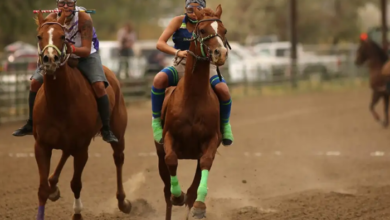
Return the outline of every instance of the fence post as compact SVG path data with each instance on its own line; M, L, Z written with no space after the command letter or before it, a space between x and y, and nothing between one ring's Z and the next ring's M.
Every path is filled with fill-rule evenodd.
M297 4L296 0L290 0L290 31L291 51L290 55L291 71L291 83L293 88L296 88L297 86L296 78L297 74L297 50L296 45L297 47L297 34L296 30L297 10Z

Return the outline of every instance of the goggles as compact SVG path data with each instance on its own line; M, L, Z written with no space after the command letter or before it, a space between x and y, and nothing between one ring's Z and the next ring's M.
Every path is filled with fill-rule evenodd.
M196 9L201 10L204 8L202 6L198 6L188 5L190 6L186 7L186 13L191 14L195 13L194 12L194 8L198 8Z
M65 4L69 7L74 7L76 3L76 1L69 0L67 1L57 1L58 8L59 7L64 7L65 5Z

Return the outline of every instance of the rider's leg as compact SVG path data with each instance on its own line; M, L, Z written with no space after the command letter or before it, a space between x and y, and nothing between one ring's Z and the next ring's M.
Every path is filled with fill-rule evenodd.
M153 137L156 142L161 143L162 137L162 131L163 133L161 122L161 112L164 99L165 95L165 89L170 86L176 86L178 82L179 76L177 71L174 66L170 66L165 68L154 77L154 79L151 91L152 113L152 117L153 117L152 121Z
M29 118L26 124L22 127L14 131L13 135L16 136L22 136L32 134L33 127L33 109L37 92L43 83L43 76L42 76L39 68L38 67L31 78L30 90L29 95Z
M227 86L226 82L222 77L222 82L219 78L218 75L213 75L210 79L210 81L211 85L218 97L220 102L220 109L221 125L223 138L222 143L224 146L228 146L232 144L234 140L234 139L230 123L230 115L231 111L232 101L228 86Z
M80 58L79 60L78 67L80 70L87 78L92 85L95 95L97 101L98 111L101 119L102 125L101 133L103 140L109 143L118 142L118 140L115 136L111 130L110 125L110 104L108 96L106 92L106 88L107 88L109 84L104 72L101 61L99 53L92 53L89 57L85 58Z

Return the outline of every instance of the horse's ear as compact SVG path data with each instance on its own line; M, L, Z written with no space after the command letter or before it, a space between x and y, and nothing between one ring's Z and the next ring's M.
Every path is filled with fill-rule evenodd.
M203 13L196 8L194 8L194 12L197 18L197 20L202 20L203 18Z
M42 25L44 20L43 15L41 11L42 10L40 10L37 15L35 19L35 24L36 22L37 26L41 26Z
M216 9L215 15L220 19L222 14L222 9L221 4L219 4Z
M63 25L65 24L65 20L66 18L65 13L61 13L61 15L59 19L58 20L58 24L59 22L62 26Z

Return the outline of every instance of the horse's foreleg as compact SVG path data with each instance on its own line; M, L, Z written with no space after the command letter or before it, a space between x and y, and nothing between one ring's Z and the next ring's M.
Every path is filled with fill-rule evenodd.
M54 202L55 201L57 201L60 197L60 191L58 187L57 186L59 179L60 174L66 162L70 155L69 153L62 152L62 155L60 160L53 174L49 177L49 181L51 190L50 192L49 199Z
M370 110L375 120L380 121L380 117L379 116L375 110L375 106L378 102L381 96L379 92L373 91L372 96L371 102L370 105Z
M183 206L185 203L185 195L181 190L177 176L178 158L176 154L173 149L173 139L169 132L167 132L163 138L164 142L165 154L166 152L165 158L165 162L168 168L169 174L170 174L171 196L171 201L173 205L178 206Z
M388 127L389 121L389 96L388 94L384 94L383 96L384 104L384 120L383 125L386 129Z
M132 208L130 201L126 200L126 195L124 191L122 174L122 170L124 162L124 156L125 158L124 151L125 145L124 138L120 138L118 143L113 142L111 145L114 152L113 156L116 168L117 182L117 191L116 195L118 202L118 208L124 213L130 213Z
M200 160L198 160L197 163L196 172L192 183L190 187L188 188L187 193L187 199L186 203L189 209L191 209L197 197L197 190L199 186L201 178L201 171L200 164Z
M52 150L47 148L42 147L35 143L35 158L38 166L40 179L39 190L38 189L39 206L38 211L37 220L44 220L45 205L49 196L50 192L50 188L48 180L48 178L50 170L50 161L52 153Z
M199 186L201 178L200 160L198 160L197 163L196 172L192 183L190 187L188 188L187 193L186 204L188 208L185 218L188 220L189 218L190 211L193 206L195 201L197 197L197 190Z
M208 190L208 186L207 184L209 172L212 166L213 162L219 143L219 139L217 135L215 135L215 137L207 143L206 142L206 146L202 146L202 151L203 149L202 155L200 159L200 163L201 177L200 183L197 192L197 197L192 209L193 218L194 217L198 219L201 219L206 217L206 207L205 200Z
M166 203L166 216L165 220L171 220L172 212L172 203L170 197L171 199L170 182L170 174L167 166L165 163L165 154L163 145L156 142L155 143L158 157L158 161L159 173L162 180L164 184L164 195Z
M74 220L80 220L82 219L81 212L83 208L82 202L80 197L80 193L82 188L82 183L81 178L83 170L88 160L88 152L86 147L72 156L74 156L74 172L73 177L71 181L71 188L74 194L75 199L74 202L73 206L74 214L72 218Z

